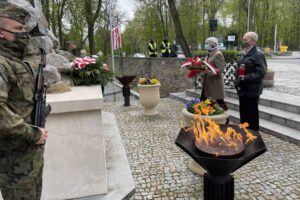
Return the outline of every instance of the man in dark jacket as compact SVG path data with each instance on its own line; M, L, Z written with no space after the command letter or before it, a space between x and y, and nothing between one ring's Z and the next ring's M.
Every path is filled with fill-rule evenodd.
M258 103L259 97L262 93L263 87L263 79L267 71L267 65L265 57L262 51L257 48L256 43L259 36L254 32L247 32L243 38L243 46L245 50L245 54L241 57L237 63L239 67L243 64L245 65L245 75L237 73L236 78L236 87L239 98L240 114L240 122L242 123L249 122L249 129L256 131L260 130L259 129L259 116Z

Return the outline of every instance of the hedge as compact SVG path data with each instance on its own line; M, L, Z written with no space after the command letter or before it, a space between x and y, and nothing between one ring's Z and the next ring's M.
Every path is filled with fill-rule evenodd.
M222 50L224 51L220 51L222 52L225 59L226 64L227 63L231 62L231 63L237 60L239 55L239 51L233 50ZM207 56L208 52L206 51L194 51L193 54L194 58L195 56L199 57L203 57Z

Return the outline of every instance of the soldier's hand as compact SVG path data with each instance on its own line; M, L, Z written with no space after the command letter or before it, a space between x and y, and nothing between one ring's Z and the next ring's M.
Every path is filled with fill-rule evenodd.
M48 131L46 129L42 128L40 128L41 134L41 136L39 140L36 144L45 144L46 141L48 136Z

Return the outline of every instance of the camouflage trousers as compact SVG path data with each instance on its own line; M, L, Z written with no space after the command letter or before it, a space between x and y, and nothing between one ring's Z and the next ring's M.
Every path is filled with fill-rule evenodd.
M23 188L22 186L17 188L9 188L1 189L2 196L4 200L39 200L41 199L42 185L42 173L43 169L42 166L37 177L31 177L31 181L27 182L29 183L24 183Z
M8 171L7 180L5 175L4 177L2 186L0 185L1 194L4 200L41 200L42 185L43 163L43 148L36 149L38 150L31 151L27 154L18 156L16 160L15 159L13 163L10 167L16 173L12 174ZM1 158L0 161L0 173L2 168L3 171L6 166L2 165ZM5 157L11 160L11 157ZM31 172L27 174L26 172Z

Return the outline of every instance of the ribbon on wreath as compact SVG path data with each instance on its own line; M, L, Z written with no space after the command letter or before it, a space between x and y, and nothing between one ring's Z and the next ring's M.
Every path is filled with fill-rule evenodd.
M220 73L218 69L213 65L207 61L203 60L202 60L198 57L193 58L195 59L189 58L181 65L181 68L187 67L193 65L191 66L202 67L200 66L204 65L215 75L220 75ZM190 71L187 74L189 78L193 77L197 74L201 72L204 72L208 70L202 69L192 69L194 68L188 70Z
M220 75L220 73L218 69L213 65L207 61L203 61L203 62L214 75Z
M94 64L96 63L96 59L87 57L83 57L85 58L76 58L73 63L74 68L81 69L85 68L86 65L90 64Z
M183 68L191 65L196 66L201 66L203 65L202 60L198 57L193 58L195 59L189 58L183 63L182 62L181 68Z

